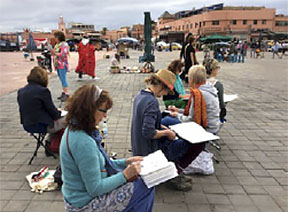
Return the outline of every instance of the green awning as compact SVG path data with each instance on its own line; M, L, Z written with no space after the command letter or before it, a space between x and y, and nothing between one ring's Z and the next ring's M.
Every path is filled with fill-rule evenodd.
M207 43L222 42L220 41L226 42L232 40L232 38L228 36L219 35L215 34L216 35L211 35L200 39L201 42Z

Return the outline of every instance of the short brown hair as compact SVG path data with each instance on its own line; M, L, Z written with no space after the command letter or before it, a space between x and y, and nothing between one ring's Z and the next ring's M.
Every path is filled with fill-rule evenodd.
M206 70L204 66L200 65L196 65L192 66L189 70L188 75L189 82L193 83L197 84L195 85L201 84L206 82Z
M56 39L57 37L60 42L65 41L66 37L65 39L65 34L64 33L60 31L56 31L55 33L54 31L54 36Z
M190 44L194 42L195 38L194 39L193 35L192 35L188 37L188 43Z
M44 87L47 87L48 83L48 75L46 70L38 66L36 66L32 68L28 76L27 77L27 82L30 83L28 82L33 82L40 85Z
M103 90L97 100L95 100L96 86L92 84L88 84L83 86L76 90L72 97L67 100L67 104L65 108L68 112L66 119L67 124L70 124L70 128L73 130L81 130L85 131L89 136L95 129L95 119L94 115L97 109L106 102L106 110L108 110L112 107L113 103L112 99L107 91Z
M178 70L182 70L181 69L184 65L184 64L181 60L177 59L175 60L173 60L170 64L169 63L168 70L174 73L175 75L176 73L177 68Z

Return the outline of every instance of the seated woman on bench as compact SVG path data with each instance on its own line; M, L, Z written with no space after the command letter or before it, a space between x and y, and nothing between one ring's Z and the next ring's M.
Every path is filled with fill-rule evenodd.
M61 111L56 108L52 100L51 93L47 87L48 83L48 76L47 71L40 67L35 66L27 77L28 84L24 87L18 90L17 100L19 105L21 123L26 131L32 133L55 133L64 128L64 118L61 118Z
M177 107L178 108L184 109L187 103L183 98L189 97L189 95L186 95L184 86L180 77L180 75L181 71L184 66L183 62L181 60L177 59L171 62L168 67L168 70L175 74L176 78L176 80L174 86L174 90L173 88L174 93L173 95L169 94L163 96L163 100L166 107L167 109L169 105L173 105Z
M219 62L215 59L207 59L203 61L203 66L205 66L207 75L207 80L210 83L217 89L218 93L217 92L219 102L220 112L220 120L223 124L226 120L225 118L226 114L226 106L224 102L224 87L222 83L214 77L218 76L217 75L220 69Z
M206 72L205 67L200 65L195 66L191 67L188 74L188 78L190 87L190 95L188 103L184 110L183 109L179 109L174 106L169 106L168 108L171 112L170 116L166 116L162 121L163 125L167 126L175 124L182 122L193 121L200 125L204 128L209 132L216 134L219 130L220 123L219 118L219 103L217 94L217 90L209 83L206 83Z

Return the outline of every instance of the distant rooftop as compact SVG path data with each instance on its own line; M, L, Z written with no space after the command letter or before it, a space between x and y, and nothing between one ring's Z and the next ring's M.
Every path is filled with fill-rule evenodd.
M158 18L166 19L175 18L175 16L171 14L167 11L166 11Z
M222 9L225 10L258 10L266 8L263 6L257 6L259 7L251 6L226 6Z
M260 10L266 8L263 6L225 6L225 8L223 3L218 3L220 4L216 4L208 6L203 7L199 9L192 8L194 9L190 10L185 10L174 13L176 14L171 14L167 11L165 11L159 18L167 19L176 18L174 19L179 19L192 16L195 15L201 14L204 12L206 12L218 10Z

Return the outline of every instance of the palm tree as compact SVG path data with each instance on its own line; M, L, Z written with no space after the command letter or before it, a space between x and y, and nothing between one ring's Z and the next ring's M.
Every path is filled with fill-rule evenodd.
M101 33L102 35L106 35L107 29L107 27L103 27Z

